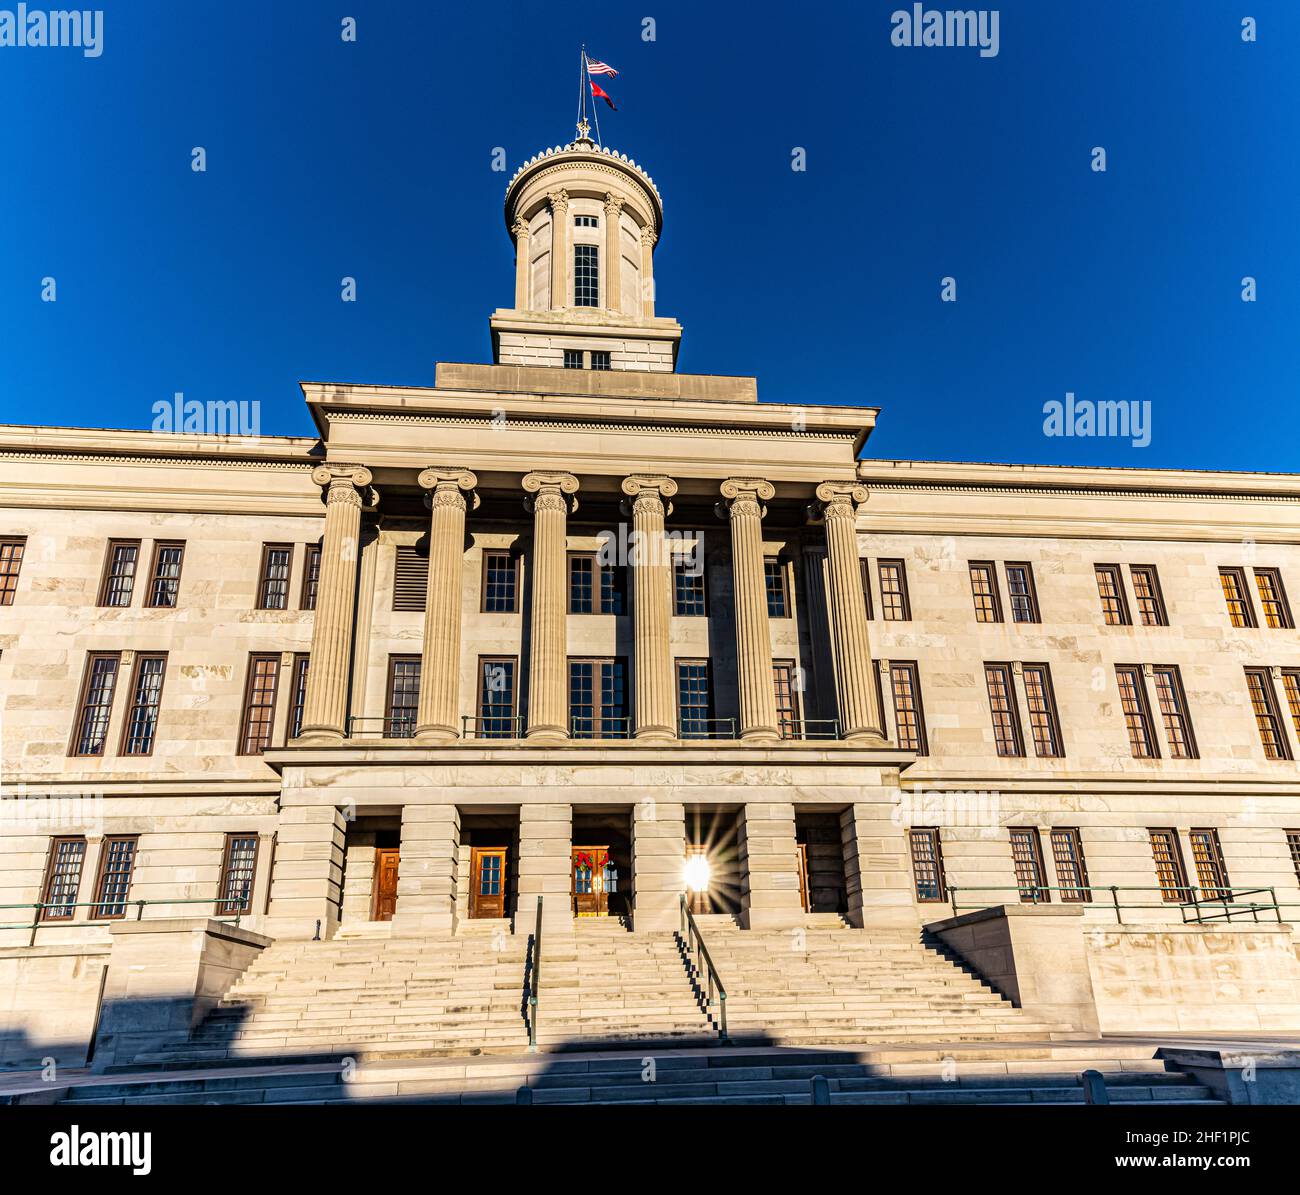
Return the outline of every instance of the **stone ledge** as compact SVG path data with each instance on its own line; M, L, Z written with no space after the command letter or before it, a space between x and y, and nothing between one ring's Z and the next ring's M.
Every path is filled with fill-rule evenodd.
M1017 905L998 905L959 914L940 921L926 923L924 927L928 932L941 933L971 926L985 922L1009 918L1038 917L1083 917L1084 906L1040 905ZM1123 929L1128 927L1118 926Z

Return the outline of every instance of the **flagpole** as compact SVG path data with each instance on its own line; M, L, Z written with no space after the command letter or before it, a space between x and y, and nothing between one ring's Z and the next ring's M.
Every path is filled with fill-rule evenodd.
M596 141L597 146L602 145L597 107L593 96L592 105L592 113L595 123L597 136ZM584 66L587 72L587 79L588 89L590 89L590 74L585 53L585 44L584 46L583 56Z
M586 113L586 92L584 84L585 60L585 42L580 49L579 86L579 110L578 114L579 126L585 121Z

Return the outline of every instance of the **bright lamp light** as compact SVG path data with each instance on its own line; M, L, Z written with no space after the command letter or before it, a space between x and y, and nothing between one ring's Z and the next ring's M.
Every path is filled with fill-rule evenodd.
M711 869L707 858L701 854L689 856L686 861L684 869L684 880L687 888L696 893L705 891L709 886L711 873Z

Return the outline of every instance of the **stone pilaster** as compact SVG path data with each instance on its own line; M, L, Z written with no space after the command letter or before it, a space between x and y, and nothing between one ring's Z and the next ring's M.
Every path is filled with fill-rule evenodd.
M430 467L419 473L419 485L430 493L425 497L430 510L429 562L416 737L422 743L446 742L458 738L463 563L468 492L477 505L476 475L465 469Z
M630 476L622 482L622 491L633 499L633 527L634 705L635 736L639 739L665 741L675 739L675 697L670 635L672 604L672 565L664 535L666 514L672 509L668 501L678 490L675 480L660 476Z
M516 253L516 287L515 308L520 311L529 309L531 298L529 291L531 244L530 226L524 219L517 219L511 229L514 236Z
M762 503L774 497L775 490L771 483L761 479L733 478L722 483L721 492L727 501L731 528L733 584L736 624L740 714L740 738L757 742L774 742L779 740L762 547L762 519L766 511Z
M565 804L524 803L520 807L519 844L517 868L517 905L514 917L514 933L524 935L533 932L536 920L537 897L543 896L543 932L573 932L572 894L572 806Z
M551 309L556 310L568 307L568 278L571 235L568 221L569 199L567 191L559 190L548 194L551 217L552 247L551 260Z
M739 860L741 872L741 922L746 929L786 928L803 925L804 917L799 888L795 810L792 803L752 803L744 805L739 840Z
M359 546L360 519L363 502L361 491L370 487L372 473L362 466L328 464L317 467L312 474L313 481L326 488L326 511L316 609L314 613L310 659L300 739L305 742L323 743L340 742L347 735L348 685Z
M313 939L319 921L321 939L327 939L333 935L339 920L346 823L341 810L333 805L288 805L281 808L265 933L277 938Z
M857 484L828 482L817 487L816 495L822 505L826 534L831 628L842 736L851 741L883 743L882 723L873 674L868 622L862 590L856 531L856 508L868 498L866 488Z
M642 315L646 318L653 318L655 313L653 259L653 248L657 238L654 230L647 227L641 231L641 284L642 288L641 303Z
M621 310L621 264L622 260L621 241L621 214L625 201L612 193L606 193L604 202L605 224L605 308L615 311Z
M905 827L898 825L893 815L897 805L891 802L855 803L841 813L840 822L846 880L847 918L856 927L907 928L916 924L917 918L911 886L911 865Z
M399 937L417 937L432 934L451 935L456 929L456 898L459 860L460 814L456 805L405 804L402 808L396 903L392 923L392 935Z
M568 738L567 665L567 515L575 506L579 480L568 473L536 472L524 476L522 486L530 494L534 520L531 566L532 571L531 638L527 737L557 740Z
M680 895L684 890L684 870L686 851L684 804L647 798L635 806L633 816L632 849L632 883L635 899L633 929L638 932L671 930L679 924Z

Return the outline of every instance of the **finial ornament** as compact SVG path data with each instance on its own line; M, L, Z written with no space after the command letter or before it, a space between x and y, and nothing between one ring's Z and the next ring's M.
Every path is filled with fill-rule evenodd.
M589 123L584 116L577 121L577 133L579 141L590 140L589 135Z

